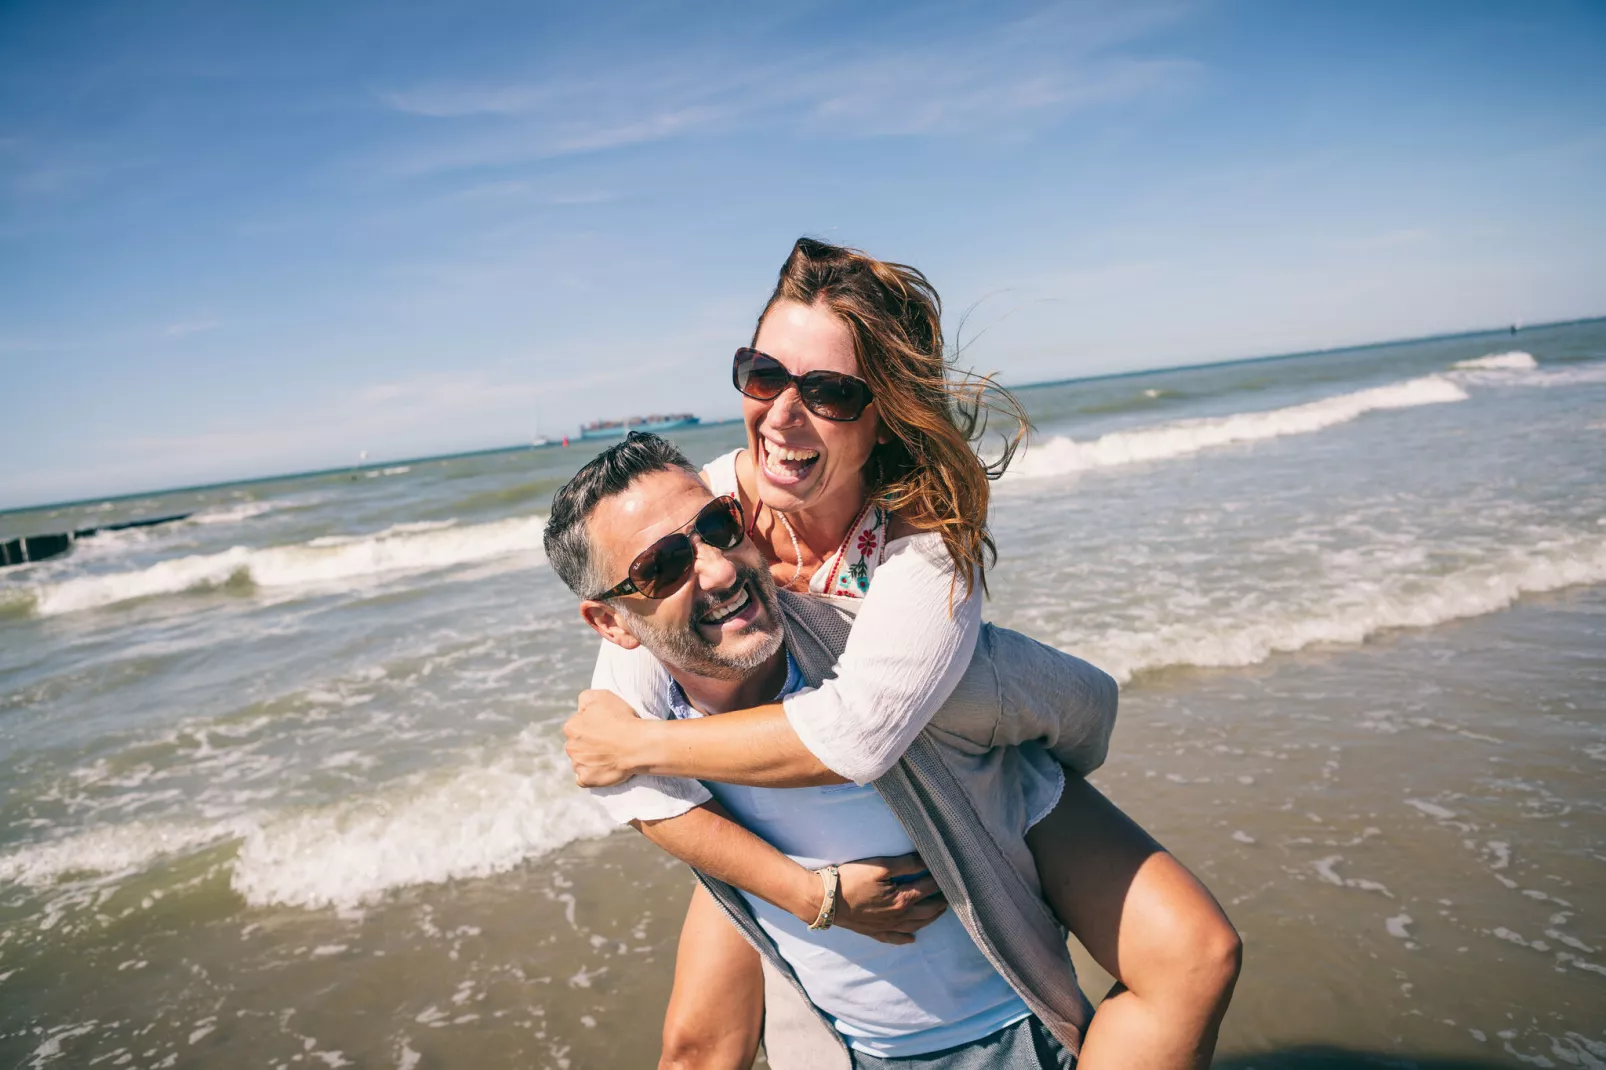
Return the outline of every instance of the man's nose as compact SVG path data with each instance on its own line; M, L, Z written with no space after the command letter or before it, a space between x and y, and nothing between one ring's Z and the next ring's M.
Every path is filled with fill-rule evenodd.
M706 543L699 539L696 543L697 550L696 573L698 586L705 592L721 592L726 591L736 584L739 574L735 563L721 550Z

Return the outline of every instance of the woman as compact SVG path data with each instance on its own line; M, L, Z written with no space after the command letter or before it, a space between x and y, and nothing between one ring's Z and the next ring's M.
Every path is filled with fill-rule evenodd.
M830 600L857 619L833 681L779 703L693 721L637 720L629 705L656 719L665 717L663 672L649 657L605 644L594 684L621 697L590 692L567 729L579 782L597 788L621 783L630 817L645 821L674 816L710 798L691 778L773 787L874 780L888 770L948 697L969 664L977 639L986 568L995 552L986 525L988 478L1002 471L1025 429L1024 413L1006 391L994 390L995 404L1016 420L1017 431L990 470L974 454L970 440L982 424L984 380L956 387L943 358L939 299L919 271L804 238L789 255L749 347L737 351L732 377L742 394L748 446L711 462L704 475L714 493L738 495L778 584ZM1052 785L1025 785L1040 819L1028 834L1049 905L1125 988L1106 1000L1083 1041L1081 1066L1205 1066L1236 970L1237 938L1201 885L1092 789L1058 771ZM757 1002L733 1016L732 994L759 986L757 958L700 892L687 915L665 1037L665 1063L695 1055L687 1065L746 1065L757 1037Z

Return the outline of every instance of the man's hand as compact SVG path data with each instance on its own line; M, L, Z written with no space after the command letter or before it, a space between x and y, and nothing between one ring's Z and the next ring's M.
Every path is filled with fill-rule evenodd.
M605 787L620 783L637 772L629 760L630 751L645 726L634 710L613 692L605 690L587 690L580 693L577 712L565 722L564 731L567 741L564 749L574 769L577 784L582 787Z
M917 854L908 854L903 856L868 858L840 865L836 915L834 924L890 944L906 944L914 941L916 932L932 922L947 909L947 903Z

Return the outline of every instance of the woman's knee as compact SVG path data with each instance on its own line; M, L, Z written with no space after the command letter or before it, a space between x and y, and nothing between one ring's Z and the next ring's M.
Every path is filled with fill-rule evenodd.
M1167 952L1168 968L1150 975L1162 979L1160 987L1168 992L1171 999L1184 1001L1205 1012L1218 1012L1226 1008L1242 968L1243 945L1241 937L1226 917L1218 912L1199 911L1182 921L1172 932L1173 939Z

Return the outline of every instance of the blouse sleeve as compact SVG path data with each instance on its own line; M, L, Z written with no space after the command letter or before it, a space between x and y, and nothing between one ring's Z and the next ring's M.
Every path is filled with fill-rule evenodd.
M807 749L835 773L860 784L870 783L891 768L954 690L973 657L981 621L980 593L955 584L952 566L939 534L924 533L891 541L858 612L835 676L818 687L784 699L787 719Z
M616 823L626 824L633 820L661 820L677 816L713 798L706 788L697 780L653 775L637 775L615 786L589 789ZM657 660L643 647L627 650L604 640L601 645L591 684L591 688L611 690L643 716L658 719L669 717L668 691L669 676Z

